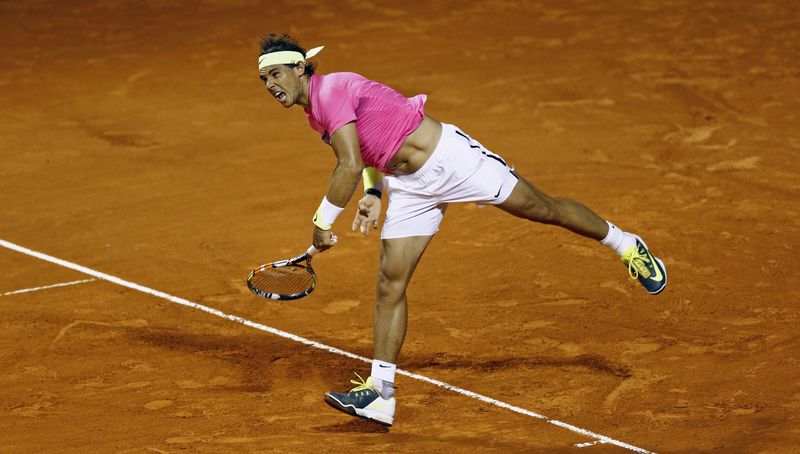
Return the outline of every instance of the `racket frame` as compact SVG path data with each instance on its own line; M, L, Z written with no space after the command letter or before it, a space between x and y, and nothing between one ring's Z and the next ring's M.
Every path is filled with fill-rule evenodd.
M313 245L303 254L294 258L277 261L262 265L251 271L247 279L247 285L250 291L259 296L273 300L295 300L306 296L313 292L316 286L317 280L317 276L311 265L311 258L319 252ZM274 268L279 268L289 266L301 266L301 262L305 262L304 267L311 276L312 280L311 286L304 291L288 295L272 293L255 287L252 283L252 278L258 273L260 273L267 269Z

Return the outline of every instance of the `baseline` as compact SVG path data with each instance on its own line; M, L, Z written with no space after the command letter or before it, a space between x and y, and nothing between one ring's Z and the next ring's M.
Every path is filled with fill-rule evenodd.
M1 296L6 296L25 293L33 292L48 289L68 286L91 282L95 281L97 279L93 278L89 279L79 280L54 284L38 287L22 289L14 291L6 292L0 295Z

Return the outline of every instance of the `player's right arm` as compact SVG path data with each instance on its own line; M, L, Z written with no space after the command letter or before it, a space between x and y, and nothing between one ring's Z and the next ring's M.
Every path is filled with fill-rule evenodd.
M330 230L332 222L331 213L335 212L334 219L348 203L353 195L361 177L364 166L361 156L360 149L356 127L354 122L350 122L337 129L331 137L330 142L337 159L337 163L330 181L328 192L323 203L315 216L313 238L313 244L317 249L322 250L329 248L334 244ZM329 204L326 208L325 203Z

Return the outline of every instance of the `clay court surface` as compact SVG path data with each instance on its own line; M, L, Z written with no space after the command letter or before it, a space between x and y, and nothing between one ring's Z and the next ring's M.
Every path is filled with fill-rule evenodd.
M800 118L800 18L796 1L691 1L271 2L213 0L197 2L0 2L3 41L0 51L0 225L0 329L0 453L332 452L787 453L800 451L800 295L796 257L800 243ZM341 243L314 261L321 282L310 298L280 304L251 296L243 282L252 266L302 253L310 241L311 221L336 160L296 108L284 111L256 78L257 37L286 30L307 47L327 45L318 58L320 72L353 71L388 84L407 95L428 93L427 113L464 129L548 193L578 199L625 229L640 233L668 267L670 284L658 298L645 294L608 249L565 231L517 220L493 208L452 206L411 283L408 334L399 367L546 417L523 414L400 375L396 423L390 430L338 413L321 402L324 391L347 389L354 370L366 376L370 365L10 249L15 244L253 322L371 359L371 326L379 241L349 232L353 203L335 226ZM19 292L61 283L72 285Z

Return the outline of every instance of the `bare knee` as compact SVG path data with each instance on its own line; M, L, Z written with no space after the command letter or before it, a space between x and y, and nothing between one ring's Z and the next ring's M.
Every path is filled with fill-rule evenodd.
M393 276L381 269L378 274L376 287L377 291L377 304L382 305L395 305L401 301L407 286L407 280L397 276Z
M391 308L405 304L405 293L416 266L431 237L426 235L393 239L383 239L381 261L376 284L378 308Z
M560 198L552 197L537 189L521 177L519 182L512 193L506 201L498 207L518 217L541 223L549 224L562 225L564 221L564 206Z
M561 225L563 220L561 205L561 201L557 198L545 197L537 199L529 199L523 202L521 211L524 213L524 217L532 221L547 224Z

